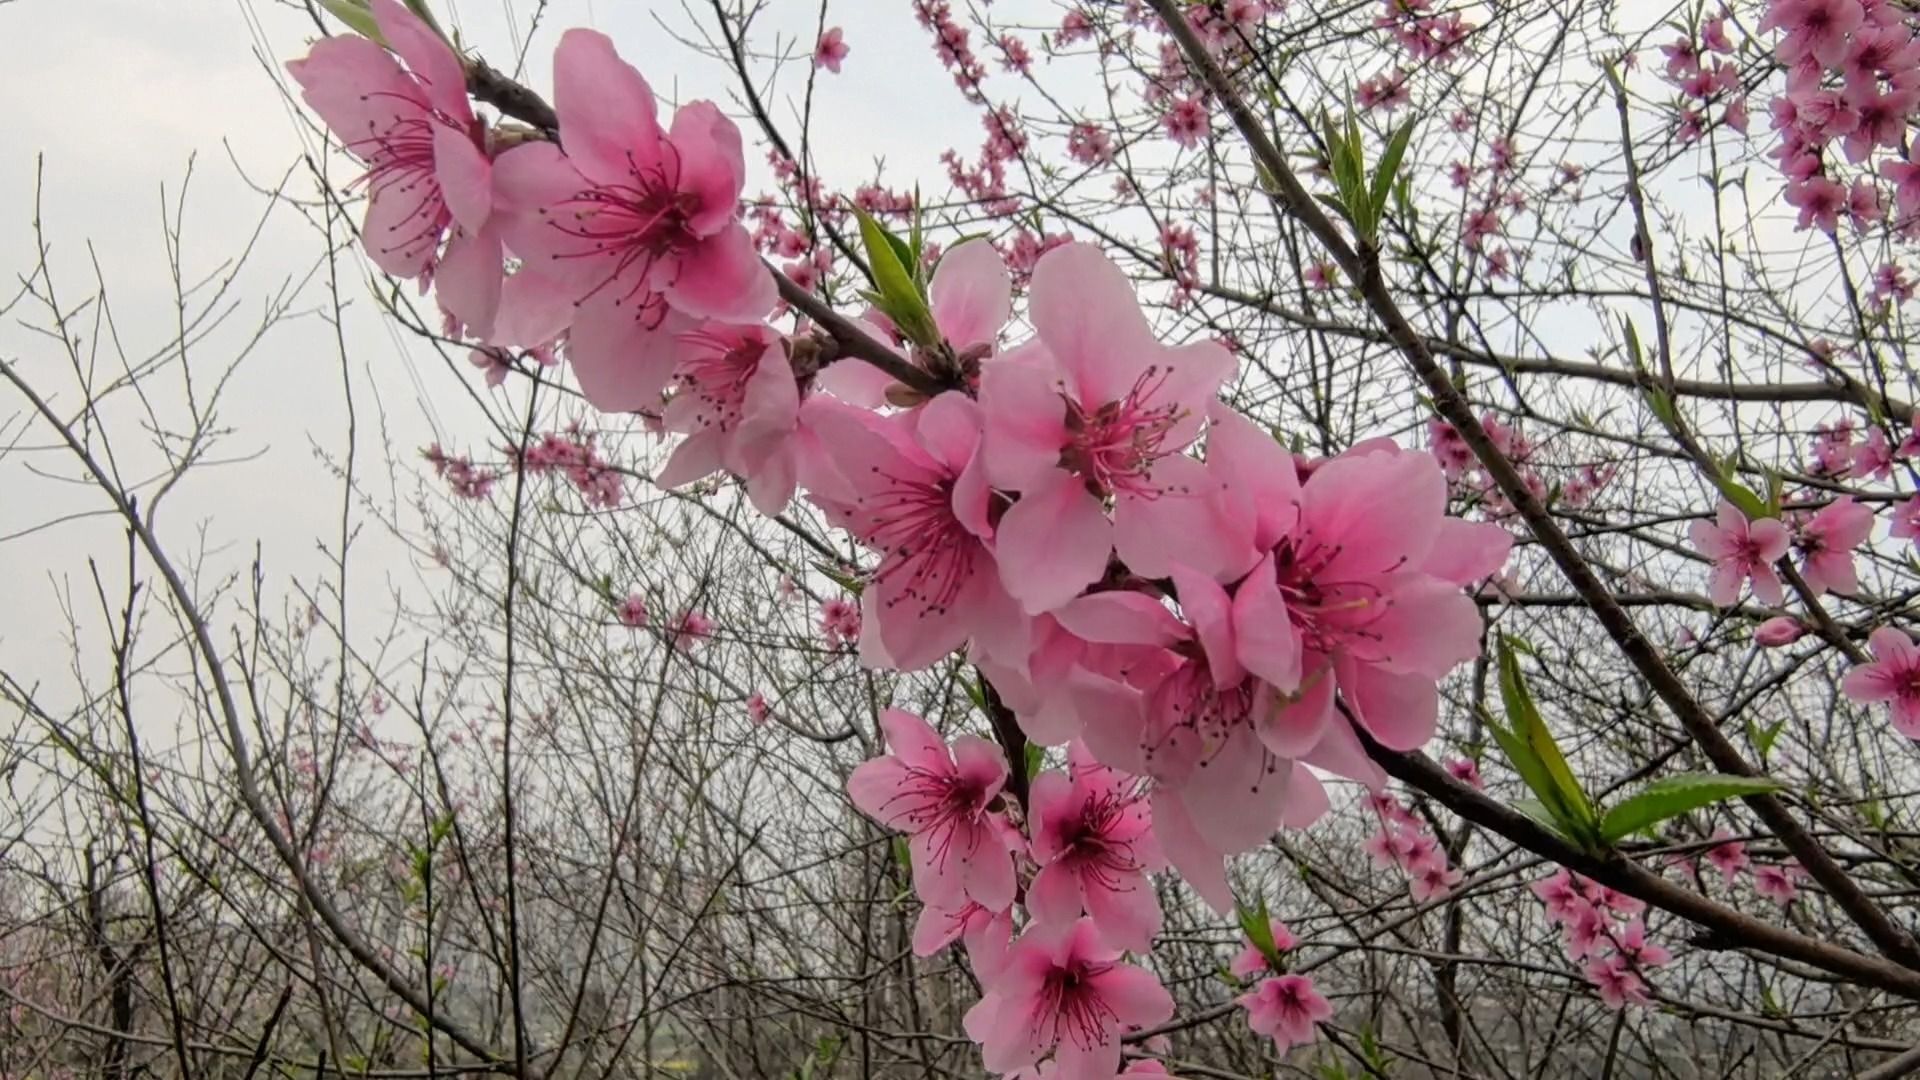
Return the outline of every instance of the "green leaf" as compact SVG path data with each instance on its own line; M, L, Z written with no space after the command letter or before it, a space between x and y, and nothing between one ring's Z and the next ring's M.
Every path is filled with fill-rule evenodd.
M1029 743L1025 749L1025 775L1030 784L1045 765L1045 747L1037 743Z
M1269 966L1277 970L1281 967L1280 955L1272 933L1270 913L1263 894L1259 900L1257 908L1250 909L1243 904L1236 904L1236 913L1244 934L1267 961Z
M814 569L854 596L860 596L864 588L864 583L855 575L845 572L825 562L814 562Z
M1782 717L1769 725L1764 726L1756 725L1750 717L1745 724L1748 737L1764 764L1769 757L1770 753L1786 723L1786 718Z
M1376 222L1383 216L1402 160L1410 142L1415 122L1414 118L1410 118L1391 136L1371 181L1372 203Z
M1712 478L1716 487L1725 498L1736 507L1750 520L1759 520L1771 516L1768 501L1753 492L1731 476L1720 474Z
M1667 777L1651 782L1607 812L1600 826L1602 838L1610 843L1684 813L1730 799L1768 793L1782 789L1782 784L1769 778L1705 773L1691 773Z
M855 208L875 288L870 298L878 308L890 318L907 338L926 347L938 344L939 334L933 322L926 298L909 267L913 255L907 244L890 233L868 214Z
M1528 782L1562 824L1562 832L1585 843L1594 837L1595 814L1591 803L1571 769L1534 703L1520 668L1513 641L1503 635L1497 644L1500 691L1511 729L1507 734L1513 741L1522 744L1537 773L1544 777L1544 783ZM1508 739L1500 739L1512 758L1515 752L1507 746Z
M369 7L364 0L319 0L321 6L352 31L383 46L387 44Z
M1357 223L1344 203L1338 197L1315 193L1314 198L1334 211L1344 220L1357 226Z
M1651 387L1646 390L1646 398L1650 409L1665 428L1671 430L1677 427L1677 414L1671 399L1664 390L1657 387Z
M1521 801L1538 807L1540 813L1530 814L1564 834L1566 830L1562 822L1567 813L1565 806L1545 768L1523 738L1488 717L1486 726L1510 764L1539 799Z
M1542 825L1557 832L1558 827L1549 808L1544 803L1537 799L1521 799L1512 801L1513 808Z
M916 181L914 194L908 246L910 251L909 267L913 272L916 284L923 284L930 278L923 258L924 244L923 221L923 208L920 190Z
M1624 315L1621 320L1626 347L1630 358L1636 371L1645 374L1645 367L1642 347L1634 323Z
M989 707L983 690L978 680L962 676L959 680L969 699L978 711L984 714L989 712Z

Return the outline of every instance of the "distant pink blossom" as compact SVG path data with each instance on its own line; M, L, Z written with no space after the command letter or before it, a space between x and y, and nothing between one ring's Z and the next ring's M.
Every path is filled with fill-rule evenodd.
M642 595L636 591L629 594L620 604L618 610L618 617L622 625L631 628L640 628L648 623L648 608Z
M1753 868L1754 888L1759 895L1773 900L1783 908L1789 906L1797 896L1798 890L1794 868L1783 864L1759 864Z
M1763 621L1755 631L1754 638L1763 647L1776 648L1791 644L1805 635L1807 628L1799 619L1791 616L1779 616Z
M673 648L683 652L690 651L697 643L710 637L715 625L709 617L695 610L689 609L677 615L669 631L669 641Z
M855 643L859 640L862 619L859 608L855 602L840 598L826 600L821 606L818 623L830 646L838 646Z
M1181 146L1191 148L1196 146L1209 131L1209 119L1205 103L1197 96L1178 99L1163 117L1162 124L1169 138Z
M823 68L835 74L840 73L842 62L851 50L845 42L842 27L835 26L824 31L817 42L814 54L814 64L816 68Z
M1891 702L1892 723L1896 731L1911 739L1920 739L1920 650L1906 632L1895 627L1887 626L1876 629L1868 639L1874 659L1851 668L1840 685L1843 692L1850 700L1865 703Z
M1830 592L1851 596L1859 587L1853 552L1870 536L1874 520L1873 512L1849 496L1841 496L1799 523L1793 532L1792 545L1801 558L1801 573L1815 595Z
M1712 836L1720 841L1707 849L1705 858L1719 872L1726 883L1731 885L1740 872L1748 868L1751 862L1743 842L1733 839L1727 830L1719 828Z
M1783 601L1783 587L1772 564L1787 553L1790 541L1786 527L1777 519L1767 518L1751 521L1733 504L1723 499L1719 504L1715 522L1697 520L1692 523L1689 534L1694 547L1714 562L1709 588L1709 598L1718 606L1727 607L1737 603L1743 582L1751 581L1755 597L1764 603L1777 606Z
M1272 1038L1278 1050L1284 1052L1293 1046L1314 1042L1317 1024L1332 1019L1333 1008L1317 990L1310 979L1304 975L1288 974L1265 979L1251 992L1242 995L1235 1001L1247 1010L1249 1027L1257 1034Z
M1645 982L1622 957L1616 955L1591 962L1586 969L1587 976L1594 985L1603 1003L1612 1009L1623 1009L1629 1004L1644 1005L1650 1001L1649 991Z
M1477 762L1471 758L1455 758L1446 763L1447 771L1457 780L1477 790L1484 790L1484 783Z

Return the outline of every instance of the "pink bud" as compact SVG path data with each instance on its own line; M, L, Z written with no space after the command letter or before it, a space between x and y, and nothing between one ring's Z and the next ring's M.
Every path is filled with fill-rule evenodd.
M1775 648L1791 644L1805 635L1807 628L1796 618L1789 616L1781 616L1766 620L1755 631L1755 640L1764 647Z

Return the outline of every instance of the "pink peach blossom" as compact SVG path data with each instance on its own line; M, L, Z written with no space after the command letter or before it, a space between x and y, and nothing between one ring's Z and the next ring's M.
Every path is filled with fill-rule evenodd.
M1101 576L1114 549L1137 574L1165 574L1172 554L1206 538L1193 530L1194 496L1204 484L1202 466L1180 453L1198 435L1208 402L1233 368L1232 356L1213 341L1172 348L1157 342L1125 277L1096 247L1075 243L1047 252L1035 268L1029 296L1035 340L984 368L980 402L987 421L983 458L994 486L1021 494L999 523L995 547L1006 586L1030 615L1054 610ZM1101 501L1115 499L1111 522Z
M1080 743L1069 745L1070 773L1042 772L1033 782L1029 798L1033 858L1041 867L1027 891L1027 909L1036 922L1072 922L1085 912L1103 938L1115 946L1138 953L1148 952L1161 923L1161 911L1146 872L1162 861L1153 843L1146 791L1132 778L1095 762Z
M956 908L969 898L990 911L1004 911L1014 899L1014 867L989 805L995 802L1007 778L1007 766L998 747L974 735L962 735L950 748L922 719L900 709L888 709L880 719L889 753L856 766L847 784L854 805L884 826L907 833L914 885L922 901Z
M1120 1038L1128 1029L1149 1027L1169 1020L1175 1007L1171 997L1155 977L1140 967L1120 962L1121 952L1103 941L1090 918L1068 923L1030 926L1013 944L1001 971L964 1018L965 1031L981 1046L986 1070L1002 1074L1031 1066L1051 1053L1057 1080L1110 1080L1120 1069Z
M710 101L683 104L667 131L660 128L653 92L639 73L618 56L610 39L595 31L574 28L563 35L554 55L554 102L562 143L527 142L503 154L495 164L494 179L508 247L537 272L551 294L574 304L568 354L587 399L604 411L627 411L655 405L684 349L679 336L700 321L752 322L766 315L777 299L773 281L736 214L745 169L739 130Z
M1874 660L1856 666L1844 677L1841 686L1843 692L1850 700L1866 703L1890 702L1894 729L1909 738L1920 739L1920 649L1903 630L1889 626L1876 629L1868 639Z
M1742 582L1751 581L1755 597L1764 603L1778 606L1783 600L1782 584L1772 564L1787 553L1790 538L1785 527L1778 519L1767 518L1751 521L1734 505L1723 499L1719 504L1715 523L1697 519L1691 524L1689 534L1694 547L1713 561L1708 597L1719 607L1733 606L1738 600Z
M814 52L814 64L816 68L823 68L835 74L840 73L842 62L851 50L845 43L842 27L837 26L828 29L821 34Z
M1249 1026L1255 1033L1272 1038L1280 1051L1284 1052L1293 1046L1314 1041L1317 1023L1332 1019L1333 1009L1307 976L1289 973L1265 979L1251 992L1240 996L1235 1001L1247 1010Z

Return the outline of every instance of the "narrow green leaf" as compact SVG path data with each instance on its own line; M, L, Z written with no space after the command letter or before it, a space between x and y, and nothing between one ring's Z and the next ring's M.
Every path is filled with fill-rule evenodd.
M1336 212L1342 219L1347 221L1351 224L1357 224L1345 205L1339 198L1323 194L1315 194L1314 198Z
M1035 743L1028 743L1025 749L1025 760L1024 765L1026 778L1030 783L1037 776L1044 766L1045 762L1045 747Z
M1746 721L1746 731L1750 741L1758 753L1763 764L1770 758L1770 753L1785 725L1787 719L1783 717L1770 724L1763 726L1755 724L1751 718Z
M1759 520L1772 516L1768 502L1733 478L1724 474L1713 477L1714 485L1726 499L1735 506L1750 520Z
M387 44L370 9L364 0L319 0L321 6L352 31L383 46Z
M817 561L812 564L816 570L846 591L856 597L860 596L864 589L864 582L854 574L845 572L831 564L821 561Z
M1610 843L1684 813L1730 799L1778 791L1783 785L1769 778L1703 773L1673 775L1654 781L1608 811L1601 823L1601 837Z
M1623 316L1621 320L1623 329L1623 334L1630 359L1637 372L1645 374L1645 366L1643 352L1636 328L1631 319Z
M1534 815L1564 835L1572 835L1565 823L1571 812L1543 765L1524 739L1488 717L1487 727L1511 765L1538 799L1536 804L1543 813Z
M982 688L978 680L960 676L959 681L976 709L984 714L989 712L989 707Z
M1250 909L1245 904L1236 904L1236 914L1244 934L1273 968L1279 969L1281 965L1279 952L1272 933L1270 913L1263 894L1256 908Z
M1411 139L1415 122L1413 118L1409 118L1391 137L1371 181L1372 202L1376 223L1383 215L1403 158Z
M911 255L908 265L913 272L916 284L923 285L931 278L923 256L924 244L922 199L919 186L916 181L914 192L910 231L909 246Z
M1566 814L1567 832L1576 837L1590 837L1595 820L1593 807L1535 706L1511 642L1503 635L1497 646L1500 689L1513 733L1525 742L1546 774ZM1557 801L1543 794L1542 798L1552 807Z
M910 340L928 346L936 344L939 336L933 322L927 302L906 262L913 257L906 243L890 233L868 214L855 208L875 288L875 302Z

